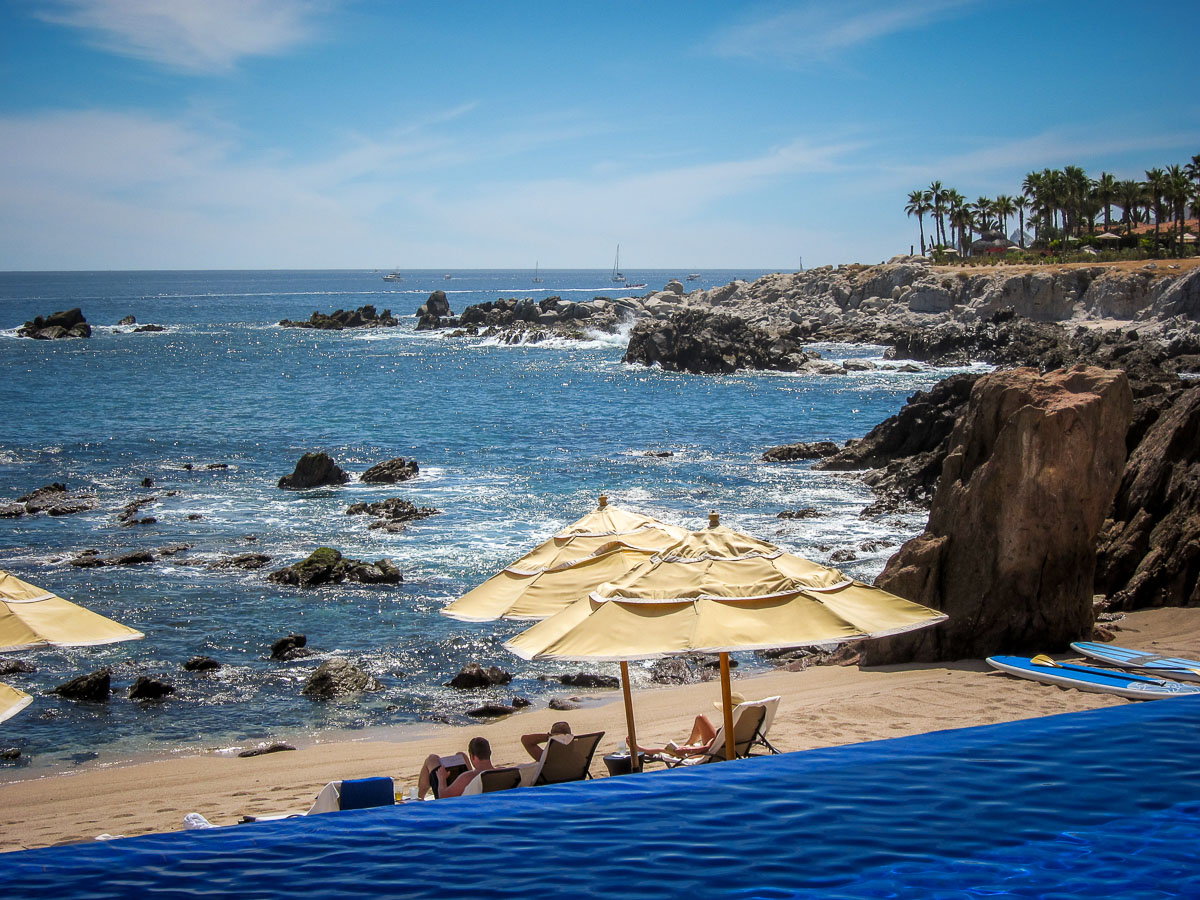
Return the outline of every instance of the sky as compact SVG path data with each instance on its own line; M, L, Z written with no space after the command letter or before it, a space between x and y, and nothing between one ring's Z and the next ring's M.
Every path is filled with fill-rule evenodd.
M880 262L918 243L916 222L903 212L908 193L937 179L973 199L1017 193L1027 172L1071 165L1132 179L1200 153L1197 0L1093 0L736 2L732 0L433 2L335 0L0 0L0 270L427 268L609 268L619 243L622 268L753 268L789 271L830 263Z

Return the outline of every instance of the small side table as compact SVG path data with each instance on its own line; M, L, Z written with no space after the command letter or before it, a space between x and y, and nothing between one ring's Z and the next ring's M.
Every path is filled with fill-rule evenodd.
M627 753L619 753L615 752L604 756L603 761L607 768L610 776L616 776L632 773L631 756ZM644 764L646 754L639 752L639 762Z

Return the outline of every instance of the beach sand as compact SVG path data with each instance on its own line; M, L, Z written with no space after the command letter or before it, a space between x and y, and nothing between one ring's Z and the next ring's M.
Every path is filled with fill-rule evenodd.
M184 815L197 811L216 825L232 825L244 814L304 813L327 781L390 774L399 789L414 786L421 761L429 754L463 750L471 735L482 734L491 741L496 764L528 762L518 739L525 732L544 731L559 718L568 720L576 732L606 731L591 768L594 777L606 774L601 756L615 749L624 735L624 710L619 691L604 692L605 702L570 712L532 710L492 723L460 727L426 726L387 731L387 738L331 742L246 759L208 754L27 778L0 784L0 852L94 839L102 833L127 836L183 829ZM891 666L866 670L834 666L739 677L734 669L734 689L751 699L779 694L783 698L769 738L782 751L804 750L1137 702L1025 681L997 673L980 660L944 664ZM711 704L721 696L718 680L695 685L639 691L634 695L639 741L644 747L686 737L696 713L718 716ZM1169 608L1132 613L1116 625L1118 645L1200 658L1200 608ZM20 769L4 776L21 779Z

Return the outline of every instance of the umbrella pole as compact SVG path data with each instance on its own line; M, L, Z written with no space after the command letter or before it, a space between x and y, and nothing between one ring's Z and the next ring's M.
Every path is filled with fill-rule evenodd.
M627 739L630 755L631 771L638 772L641 768L641 756L636 741L636 733L631 693L631 687L628 661L622 660L620 666L628 735Z
M731 760L735 758L732 696L729 653L721 651L719 655L722 686L722 701L723 709L726 759Z

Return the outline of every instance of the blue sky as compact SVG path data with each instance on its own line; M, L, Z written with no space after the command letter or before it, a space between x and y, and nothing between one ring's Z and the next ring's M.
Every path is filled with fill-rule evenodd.
M1071 164L1139 179L1147 168L1185 162L1200 151L1200 74L1196 1L1156 3L934 0L911 4L852 0L789 3L681 2L371 2L352 0L0 0L0 269L359 268L605 268L620 242L623 268L795 268L852 261L879 262L917 243L915 222L902 213L907 192L937 179L973 198L1017 193L1025 172Z

